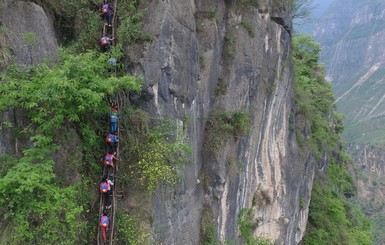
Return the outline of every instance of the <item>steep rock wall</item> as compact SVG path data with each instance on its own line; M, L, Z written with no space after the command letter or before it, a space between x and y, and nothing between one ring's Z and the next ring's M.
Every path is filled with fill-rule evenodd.
M380 245L385 243L385 237L383 233L383 225L385 218L385 208L384 204L385 196L385 168L384 164L385 160L385 156L383 148L378 146L356 143L349 144L347 149L352 155L353 159L357 164L356 168L357 198L356 202L358 203L361 209L372 221L372 229L374 233L374 237L373 244L377 244Z
M18 64L29 65L35 65L46 59L50 61L57 59L57 50L58 46L53 27L53 22L47 16L42 7L32 2L14 1L12 2L7 0L0 3L0 23L5 30L6 37L4 47L9 48L12 56ZM11 153L19 153L20 144L12 133L12 128L3 127L0 133L0 152ZM2 121L9 121L16 127L23 124L22 112L14 110L2 113Z
M379 176L385 176L385 166L384 164L385 160L385 156L382 147L377 147L373 145L369 145L356 143L352 143L348 145L347 150L351 153L354 158L355 162L360 163L360 168L369 171L373 174Z
M284 4L272 1L260 1L258 7L237 5L236 1L169 1L151 1L142 7L145 11L144 32L154 37L153 41L145 45L144 50L133 63L132 72L142 74L148 84L141 98L132 98L135 103L141 105L154 114L176 118L183 129L184 117L189 118L189 124L185 125L193 152L192 161L181 174L181 181L173 191L163 186L154 199L153 208L155 240L162 244L198 244L200 237L200 220L203 209L209 209L216 221L216 230L222 241L240 241L237 222L240 211L245 208L253 208L253 221L259 223L255 234L271 238L277 244L296 244L301 240L305 228L314 168L310 160L301 161L293 132L289 127L293 102L292 85L292 69L290 59L290 23L288 1ZM205 125L213 110L235 111L242 109L251 115L251 132L246 136L228 140L220 151L212 152L205 148ZM245 28L243 23L249 23L252 29ZM301 199L305 204L303 208L299 206Z

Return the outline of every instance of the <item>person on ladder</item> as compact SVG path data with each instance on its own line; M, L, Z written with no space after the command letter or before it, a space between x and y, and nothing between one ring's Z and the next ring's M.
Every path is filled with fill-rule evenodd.
M111 186L113 186L114 185L112 181L107 178L109 177L103 177L101 182L100 183L100 192L103 196L104 202L104 208L106 209L110 209L111 207L111 202L110 198L111 194Z
M103 210L103 213L100 218L99 225L101 229L102 233L102 237L104 242L107 242L107 234L106 234L109 228L110 218L107 214L107 211L105 210Z
M113 133L117 132L118 122L118 113L117 108L113 106L112 108L111 106L110 116L110 120L111 132Z
M109 26L107 27L112 27L112 17L113 9L109 4L108 6L107 2L104 2L101 8L101 13L104 15L105 19L105 25Z
M111 46L112 46L112 43L113 39L112 39L107 36L104 36L100 38L99 42L102 53L103 52L109 51Z
M107 170L108 176L111 176L113 172L114 164L114 159L115 161L115 165L117 160L118 161L120 160L116 158L116 152L109 152L104 156L103 161L103 165L107 167Z
M109 132L105 138L106 141L109 148L109 151L115 152L117 147L117 145L119 141L118 136L117 137L116 132L111 132L110 134Z

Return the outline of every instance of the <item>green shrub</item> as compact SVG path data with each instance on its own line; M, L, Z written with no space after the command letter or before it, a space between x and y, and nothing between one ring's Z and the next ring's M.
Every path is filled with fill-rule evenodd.
M143 23L142 21L143 13L137 10L138 0L131 1L127 0L119 2L119 8L117 9L118 19L117 37L119 41L124 44L130 44L137 41L144 40L142 33ZM148 40L148 35L146 39Z
M369 220L355 207L346 201L343 196L336 192L331 190L329 186L322 185L319 183L315 183L313 187L307 231L304 240L304 245L329 244L344 244L348 245L353 244L362 245L367 244L371 244L372 236Z
M250 115L246 112L241 110L233 112L227 112L218 110L214 110L211 114L207 121L206 125L205 134L205 147L209 150L216 150L220 148L230 137L241 137L251 130L250 129L251 122Z
M214 21L218 24L220 20L220 16L218 11L211 11L207 13L207 17L211 20L216 20Z
M98 136L92 133L93 129L92 122L88 123L89 115L93 113L97 115L108 113L108 107L104 100L107 95L115 93L122 89L131 89L136 91L140 91L141 79L137 77L129 76L116 77L112 74L108 72L109 65L107 61L109 57L107 54L99 54L95 50L75 56L62 52L58 66L50 67L44 63L27 72L19 70L16 67L7 73L4 78L6 82L0 88L0 93L3 95L0 100L0 110L4 110L10 108L23 108L27 117L34 123L36 133L45 134L44 138L40 137L39 140L44 140L46 144L52 142L52 138L55 134L54 130L61 128L63 124L70 123L75 124L80 129L81 135L85 140L94 141Z
M18 160L15 156L6 154L4 153L0 153L0 178L4 177L7 173L10 168L16 164Z
M33 148L24 151L24 156L10 169L4 177L0 179L0 187L2 218L11 228L7 231L14 235L9 236L5 234L6 239L5 244L51 244L55 241L62 241L58 244L72 244L75 242L81 241L84 237L82 233L85 229L85 222L79 220L81 213L85 208L78 204L76 199L77 191L77 185L69 187L61 188L56 185L53 172L53 161L49 155L51 149L46 148Z
M239 0L239 3L244 6L250 6L259 7L259 0Z
M80 13L76 16L76 18L73 24L74 26L75 34L74 41L75 39L74 46L75 50L78 51L84 52L85 50L94 49L98 47L98 42L102 35L101 31L103 27L103 23L98 15L96 14L94 9L82 8L76 11Z
M143 188L150 192L155 191L160 183L174 185L177 180L177 175L176 171L178 167L188 162L188 156L192 151L185 143L185 135L178 129L174 120L169 119L155 120L151 121L147 113L139 109L130 107L123 113L122 124L122 136L128 144L122 145L124 154L125 161L130 163L129 170L130 174L125 177L127 184L134 184L139 188Z
M248 22L242 20L240 24L248 33L250 37L255 37L255 33L251 24Z
M144 222L142 218L135 215L129 215L128 213L121 210L118 210L116 214L116 228L117 234L116 236L118 245L119 244L139 245L146 244L150 244L151 228Z
M215 219L213 215L211 207L207 204L204 204L202 210L201 216L200 231L200 244L205 245L214 245L221 244L218 239L217 236L216 231L217 227Z
M218 80L215 90L215 94L216 96L225 95L227 91L227 85L223 78L218 78Z
M230 57L235 57L236 51L236 37L232 34L226 33L225 38L225 46L226 54Z
M256 245L272 245L273 243L268 239L260 237L255 237L254 234L259 222L259 220L254 218L254 210L251 208L246 208L241 210L238 216L238 222L240 233L240 237L244 239L245 243L245 244Z

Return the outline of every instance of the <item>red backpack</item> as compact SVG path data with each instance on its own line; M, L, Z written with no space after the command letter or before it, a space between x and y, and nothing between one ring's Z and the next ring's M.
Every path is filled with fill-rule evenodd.
M113 142L114 138L114 135L110 134L108 134L105 139L106 141L110 143Z
M102 193L106 193L108 190L108 183L106 182L101 182L100 185L100 192Z
M108 37L104 36L100 39L100 44L103 46L108 44Z
M109 11L109 7L108 4L103 4L102 7L102 11L101 9L102 13L107 13Z
M104 215L102 215L100 219L100 226L103 227L108 227L109 223L109 219L108 216Z

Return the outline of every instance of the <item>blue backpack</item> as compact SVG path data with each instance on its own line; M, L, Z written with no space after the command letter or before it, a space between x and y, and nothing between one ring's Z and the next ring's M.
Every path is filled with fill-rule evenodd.
M118 122L118 118L117 113L111 113L111 122L115 122L113 123Z

